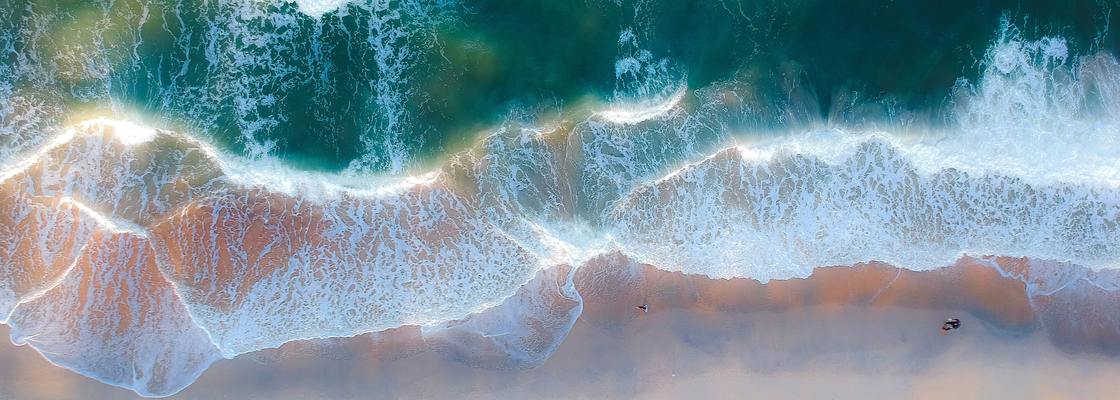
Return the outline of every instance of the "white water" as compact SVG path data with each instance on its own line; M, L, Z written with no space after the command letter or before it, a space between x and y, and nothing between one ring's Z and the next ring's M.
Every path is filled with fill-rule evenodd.
M306 99L287 98L298 87L317 99L343 98L336 102L312 102L309 112L321 130L307 133L322 138L325 149L358 154L348 171L357 177L379 169L399 173L413 164L413 153L425 144L415 131L409 110L418 109L428 98L413 87L418 72L431 66L422 62L425 52L435 45L433 30L453 17L460 7L454 2L391 1L235 0L204 1L158 0L132 3L103 0L77 12L49 4L7 10L0 17L0 162L21 157L60 132L73 113L95 110L119 117L147 114L151 126L187 130L204 139L225 138L251 158L267 158L289 145L278 131L292 127L292 104ZM322 121L354 120L359 132L345 132ZM340 149L345 134L359 135L359 149ZM358 86L355 96L338 95L338 86ZM346 65L336 65L340 54L351 59ZM355 15L352 26L342 18ZM340 44L337 35L352 39ZM151 55L152 45L162 50Z
M1055 38L1029 42L1008 30L994 42L978 82L959 84L955 124L923 137L901 132L852 132L827 125L765 140L749 140L728 128L731 120L764 120L780 114L794 128L798 110L773 110L774 102L733 81L682 94L638 111L639 118L614 118L609 108L567 128L549 132L511 125L503 127L440 169L421 177L391 180L302 173L264 159L248 160L221 154L202 141L125 122L103 121L75 126L38 151L0 166L0 307L17 343L29 343L53 362L144 395L169 395L193 381L211 361L302 339L348 336L418 323L434 343L485 343L524 366L543 361L559 342L579 311L579 297L557 265L578 266L594 257L618 251L641 263L715 277L744 277L762 280L808 276L814 267L877 260L920 270L947 265L964 254L1024 256L1098 269L1120 266L1120 193L1113 165L1120 151L1116 140L1120 67L1110 54L1076 58ZM545 334L524 328L530 318L549 328ZM61 319L61 310L83 310ZM484 354L460 354L471 361ZM113 312L123 304L129 315Z

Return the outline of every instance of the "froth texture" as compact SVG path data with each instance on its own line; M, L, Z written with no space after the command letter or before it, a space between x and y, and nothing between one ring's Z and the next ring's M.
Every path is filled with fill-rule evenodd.
M1120 195L1115 176L1119 63L1109 53L1075 58L1059 38L1028 41L1006 26L985 57L978 82L960 81L949 123L922 130L893 119L874 129L818 120L796 78L774 82L782 96L765 95L746 78L750 71L700 89L687 89L668 63L639 47L633 32L621 34L615 98L599 109L544 126L509 120L430 171L414 176L371 176L369 169L400 171L407 165L405 87L416 60L408 51L416 9L379 2L346 5L361 16L333 21L275 11L293 4L218 1L219 13L198 16L226 30L208 35L205 69L230 84L215 87L167 86L166 102L208 93L190 115L223 114L198 126L237 126L247 157L219 151L202 135L144 128L140 123L99 120L3 138L13 144L0 156L0 309L16 343L32 345L54 363L146 396L171 395L189 384L213 361L303 340L351 336L420 324L420 338L443 353L470 364L522 368L540 365L557 348L584 308L576 280L634 285L638 264L716 278L747 278L759 281L807 277L820 267L878 261L923 272L963 260L984 279L962 286L984 303L983 284L998 276L1022 283L1022 306L1045 312L1039 321L1091 347L1108 348L1116 321L1107 311L1114 303L1120 254ZM356 28L368 45L354 51L376 58L377 79L364 80L378 112L361 123L387 132L384 140L362 137L362 155L342 174L301 171L267 156L277 144L263 134L289 123L280 111L291 99L268 94L305 83L316 93L336 87L313 78L300 55L326 57L299 47L303 29ZM113 62L80 64L84 49L68 49L52 68L73 81L78 95L103 99L112 88ZM11 115L33 115L34 109L0 80L2 130L36 129ZM342 3L298 3L312 16ZM1053 318L1057 309L1082 309L1081 320ZM1013 309L1017 324L1030 324L1029 311ZM764 128L794 133L745 135Z
M759 279L802 277L818 265L845 265L875 260L922 270L947 265L963 254L1002 254L1070 260L1080 265L1115 267L1120 209L1115 190L1096 190L1076 185L1032 185L1015 178L989 174L974 176L950 168L925 177L886 143L871 140L834 164L797 154L783 153L760 159L747 158L740 149L729 149L656 182L639 188L611 211L619 223L616 237L627 250L649 263L717 277L749 276Z
M53 362L100 380L130 388L142 395L162 395L176 392L193 382L219 355L206 333L194 323L169 283L161 276L147 241L130 234L117 234L101 231L91 239L62 281L41 295L20 305L10 319L12 341L18 344L29 343Z

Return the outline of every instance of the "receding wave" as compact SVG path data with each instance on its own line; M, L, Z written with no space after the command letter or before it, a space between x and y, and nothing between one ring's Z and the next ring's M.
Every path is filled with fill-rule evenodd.
M1091 269L1120 267L1120 189L1114 160L1120 155L1120 66L1112 54L1070 55L1060 37L1029 41L1007 26L989 49L980 79L958 83L951 123L931 128L890 121L878 127L832 125L801 109L793 91L785 100L763 96L747 82L731 80L696 89L655 90L658 101L627 104L625 96L580 120L539 125L509 122L431 172L413 177L342 176L298 171L274 161L225 154L191 134L156 130L128 121L96 120L71 126L9 159L0 171L0 309L16 343L29 343L54 363L146 396L169 395L191 383L211 362L301 339L352 336L410 324L425 325L425 336L474 363L498 357L517 367L542 362L556 348L583 307L571 281L579 266L612 257L688 273L767 280L809 276L814 267L876 261L918 270L948 265L963 256L1008 255ZM626 76L654 58L639 51L634 66L621 62L618 73ZM764 136L750 130L763 125L772 130ZM789 133L772 134L775 125Z

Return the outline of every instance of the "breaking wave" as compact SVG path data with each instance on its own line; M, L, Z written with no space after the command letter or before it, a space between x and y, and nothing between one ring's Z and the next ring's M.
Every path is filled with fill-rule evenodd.
M749 82L733 79L694 90L684 88L670 66L639 47L632 31L621 34L616 101L578 120L540 126L509 121L429 173L412 177L379 177L358 172L336 175L299 171L264 156L233 156L216 149L205 135L151 129L136 121L92 120L52 132L29 116L42 109L0 81L0 129L9 130L0 177L0 312L16 343L32 345L52 362L149 397L173 394L190 384L212 361L304 339L352 336L410 324L424 325L427 338L455 349L490 349L459 354L468 361L481 361L492 351L517 366L535 365L552 353L579 314L582 300L571 284L573 272L588 261L620 254L635 262L716 278L743 277L764 281L809 276L814 267L880 261L915 270L946 266L963 256L1004 255L1066 263L1096 269L1120 267L1120 176L1114 161L1120 158L1120 64L1112 54L1072 55L1061 38L1028 39L1006 24L986 54L978 80L959 82L952 98L951 123L925 128L886 120L877 130L820 121L792 88L781 98L765 95ZM223 38L214 38L215 72L246 75L217 104L232 103L247 141L268 154L269 142L253 136L254 129L283 124L264 91L307 73L299 68L222 50ZM228 23L292 24L291 19L259 15L245 2L235 2L247 15L230 14ZM289 41L279 28L275 36L229 38L260 43L262 51L300 51L267 43ZM391 98L397 78L389 71L372 87ZM335 8L299 1L302 10L318 17ZM377 31L370 39L391 43L408 35ZM396 120L390 115L381 122L386 131L398 131ZM657 101L627 102L633 94L651 94ZM376 154L398 155L390 145ZM377 64L387 71L405 67Z
M439 70L443 66L425 62L424 53L435 45L433 30L453 19L461 7L452 1L429 3L409 0L341 1L156 0L139 2L93 2L77 6L35 2L5 8L0 19L0 162L23 153L62 133L62 127L94 115L108 114L188 132L251 158L265 158L287 153L326 154L328 158L353 160L347 171L354 175L379 171L400 172L414 163L413 157L422 149L439 144L426 144L407 109L419 108L429 101L426 93L417 92L415 76ZM297 140L309 132L318 139L312 143Z

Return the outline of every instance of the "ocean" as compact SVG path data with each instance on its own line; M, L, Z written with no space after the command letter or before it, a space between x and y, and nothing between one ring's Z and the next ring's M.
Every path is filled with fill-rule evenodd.
M0 14L0 308L14 343L31 345L53 363L144 396L167 396L186 388L215 361L303 340L349 337L417 324L435 338L453 328L488 338L522 366L546 361L581 314L583 300L572 279L583 264L613 256L660 269L721 279L785 280L810 277L818 267L877 262L917 271L936 270L966 258L1027 257L1033 275L991 267L1045 293L1073 274L1110 293L1120 286L1120 184L1120 36L1113 32L1115 2L989 2L657 1L107 0L91 2L4 0ZM542 347L539 329L552 332ZM547 293L547 300L515 293Z

